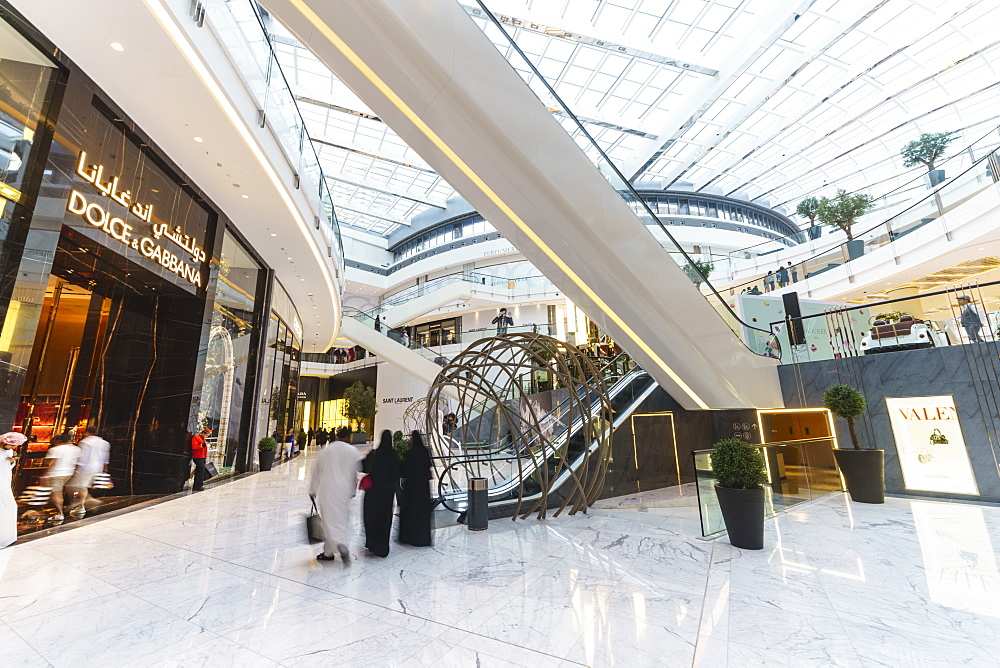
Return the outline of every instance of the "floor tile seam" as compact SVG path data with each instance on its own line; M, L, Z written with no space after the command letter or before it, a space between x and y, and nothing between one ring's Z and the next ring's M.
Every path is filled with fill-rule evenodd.
M199 627L202 633L208 634L219 640L230 642L259 657L265 661L269 661L280 666L285 666L281 662L270 658L243 644L204 627L193 622L189 622ZM186 642L186 640L181 640L177 642L159 649L155 650L136 658L134 661L141 661L158 653L171 651L177 645ZM207 641L213 640L213 638L208 638Z
M7 622L3 620L0 620L0 624L4 625L10 633L11 633L19 639L50 667L50 668L54 666L53 662L48 659L45 655L26 638L15 630L16 629Z
M711 550L709 555L708 566L706 570L705 583L702 593L702 601L697 630L694 650L692 654L691 665L694 668L697 655L698 644L699 640L702 636L702 628L704 624L706 611L709 605L709 586L711 579L713 569L716 565L715 560L715 553L718 543L713 540L711 544ZM730 607L727 603L726 610L726 621L727 641L728 643L729 615L729 611Z

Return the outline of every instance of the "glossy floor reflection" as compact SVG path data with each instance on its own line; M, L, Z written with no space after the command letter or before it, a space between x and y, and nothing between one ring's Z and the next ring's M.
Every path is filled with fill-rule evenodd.
M303 542L308 453L277 470L0 551L0 665L8 666L543 666L995 666L1000 656L1000 582L994 548L1000 541L1000 508L894 499L883 506L851 505L842 494L814 502L768 523L766 550L746 553L724 543L699 541L697 509L678 500L646 504L605 502L588 515L544 521L494 521L486 533L457 526L438 529L434 548L394 548L386 560L365 556L360 530L352 544L353 566L314 561L317 549Z

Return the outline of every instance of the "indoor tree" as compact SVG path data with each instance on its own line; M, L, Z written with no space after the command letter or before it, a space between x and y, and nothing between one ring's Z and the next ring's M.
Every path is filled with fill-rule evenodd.
M830 198L823 197L818 203L816 217L822 224L839 228L846 233L848 241L853 240L852 228L857 219L863 216L870 210L874 203L874 198L864 193L850 194L844 190L838 190L837 196Z
M930 173L935 170L935 164L944 154L948 146L956 139L956 131L940 133L923 133L918 140L912 141L905 145L901 152L904 162L904 167L912 167L922 163Z
M819 210L820 200L815 197L810 197L801 201L796 208L796 213L801 216L808 219L811 227L815 227Z
M863 395L856 389L848 385L838 384L830 387L825 391L822 399L823 405L835 415L847 421L853 447L856 451L860 449L854 418L859 416L867 409L867 404Z
M714 264L707 261L693 260L689 263L685 264L682 268L684 272L688 277L696 286L700 286L701 282L706 282L710 273L714 270Z
M377 412L375 390L360 381L356 381L344 391L345 407L344 412L347 418L355 423L357 432L362 430L364 420L373 418Z

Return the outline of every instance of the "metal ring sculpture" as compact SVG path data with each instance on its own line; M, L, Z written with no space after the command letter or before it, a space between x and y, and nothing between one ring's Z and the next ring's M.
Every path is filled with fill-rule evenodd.
M609 461L612 430L612 408L602 372L581 349L543 334L517 333L479 340L454 358L439 374L429 391L425 408L425 433L442 472L438 489L454 492L465 488L470 477L487 477L490 487L505 483L512 487L508 498L514 505L514 519L537 512L540 520L556 505L550 497L557 484L562 497L554 516L568 508L571 515L590 506L601 492ZM447 434L435 410L426 408L453 405L454 425Z

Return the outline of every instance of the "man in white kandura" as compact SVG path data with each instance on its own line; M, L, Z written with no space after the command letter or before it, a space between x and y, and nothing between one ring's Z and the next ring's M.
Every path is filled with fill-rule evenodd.
M316 501L325 538L324 549L316 558L322 561L333 561L338 551L345 564L351 562L348 548L351 519L351 500L356 494L358 483L357 474L359 470L359 450L345 441L351 433L347 427L341 427L336 434L336 439L325 446L316 456L310 480L309 495Z

